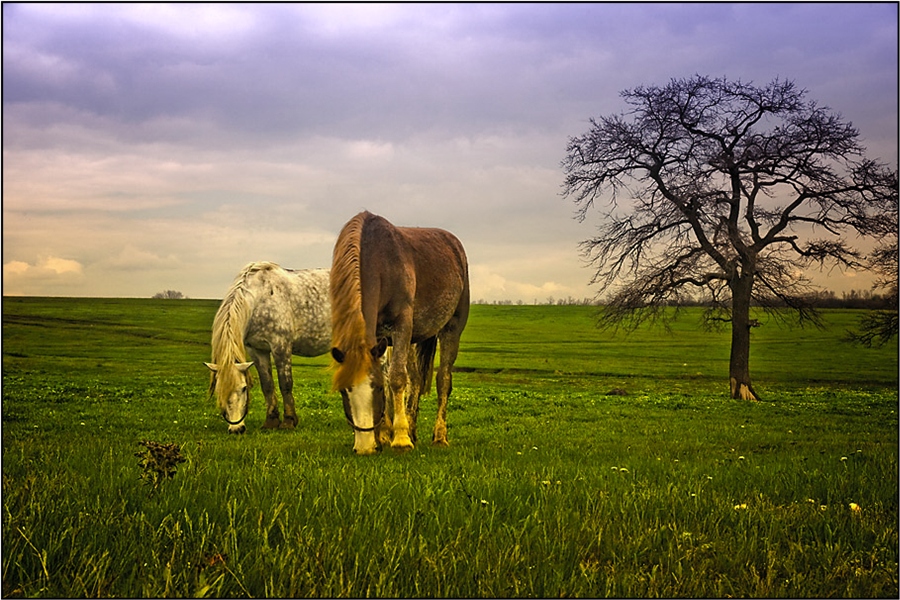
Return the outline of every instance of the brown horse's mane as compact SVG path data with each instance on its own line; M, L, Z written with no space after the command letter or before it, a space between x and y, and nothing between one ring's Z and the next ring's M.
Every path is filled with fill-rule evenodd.
M372 364L372 358L366 343L366 326L362 310L362 295L360 273L360 252L362 232L366 222L372 215L367 212L362 212L350 220L341 231L335 244L330 279L330 295L332 315L332 345L344 353L343 362L334 364L333 391L348 389L366 379Z

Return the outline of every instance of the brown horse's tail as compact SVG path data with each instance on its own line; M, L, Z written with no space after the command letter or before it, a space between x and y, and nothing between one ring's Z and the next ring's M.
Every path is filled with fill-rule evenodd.
M420 395L424 395L430 393L431 384L433 377L434 362L436 353L438 340L437 337L432 337L418 344L417 345L419 372L417 375L420 377Z
M348 221L341 231L335 244L330 279L330 295L332 315L332 345L343 355L342 360L334 362L333 391L349 389L364 380L368 374L372 364L372 358L366 343L366 326L362 310L362 299L360 273L360 254L362 230L369 213L363 212Z

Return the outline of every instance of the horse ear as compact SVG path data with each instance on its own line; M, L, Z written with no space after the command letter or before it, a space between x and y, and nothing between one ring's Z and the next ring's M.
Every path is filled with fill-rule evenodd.
M245 373L253 364L253 362L245 362L243 363L236 363L236 367L240 372Z
M339 363L343 363L345 358L345 354L340 350L336 347L331 348L331 354L334 360Z
M202 363L204 364L214 373L218 371L218 366L212 363Z
M386 351L388 343L386 338L381 338L378 343L370 351L373 358L376 361L382 357Z

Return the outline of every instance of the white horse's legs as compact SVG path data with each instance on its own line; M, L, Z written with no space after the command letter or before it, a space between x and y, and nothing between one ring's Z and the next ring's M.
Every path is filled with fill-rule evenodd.
M264 396L266 404L266 418L263 428L265 429L278 428L281 422L275 391L274 380L272 375L271 362L270 356L268 352L256 350L252 348L247 349L256 367L262 392Z
M275 359L276 367L278 373L279 385L284 407L284 419L279 426L283 429L291 429L295 428L298 422L292 390L293 386L291 354L291 348L284 349L273 349L273 354Z

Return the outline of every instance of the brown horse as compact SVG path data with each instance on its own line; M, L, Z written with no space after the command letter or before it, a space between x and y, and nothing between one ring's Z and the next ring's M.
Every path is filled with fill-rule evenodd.
M457 356L461 334L468 318L469 294L467 259L460 241L450 233L441 229L396 227L381 217L363 211L351 219L340 232L335 246L330 281L332 312L332 355L336 363L333 389L341 391L346 415L355 432L354 451L358 454L374 454L388 438L392 447L401 451L413 448L419 395L428 391L437 345L441 345L437 378L438 410L433 435L433 444L447 446L446 409L452 386L451 368ZM392 425L386 422L384 377L379 361L389 344L393 348L387 376L393 413Z

